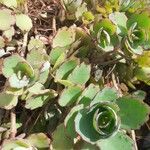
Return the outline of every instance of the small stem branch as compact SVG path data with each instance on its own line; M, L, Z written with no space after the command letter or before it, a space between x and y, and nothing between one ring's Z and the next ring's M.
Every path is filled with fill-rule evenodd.
M134 142L134 149L137 150L138 150L137 144L136 141L135 131L133 130L132 129L131 134L132 138Z
M14 108L12 109L11 110L10 116L11 122L11 129L10 138L13 138L11 139L15 138L17 132L16 125L16 117L15 108Z

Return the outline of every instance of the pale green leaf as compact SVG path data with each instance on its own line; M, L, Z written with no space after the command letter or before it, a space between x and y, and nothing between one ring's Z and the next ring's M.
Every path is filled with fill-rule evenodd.
M73 140L68 137L68 135L66 135L65 128L63 124L59 125L56 129L53 134L53 140L51 144L52 145L52 149L55 150L73 150L73 146L74 144Z
M121 127L125 129L137 129L141 126L148 120L148 116L150 113L150 107L142 101L141 101L138 99L133 98L129 97L122 97L118 99L117 102L118 105L120 110L119 113L121 120Z
M87 64L83 63L81 64L75 68L72 72L68 77L67 80L75 84L79 84L82 85L86 83L89 79L90 78L91 66L89 65L85 65Z
M43 133L36 133L38 134L33 134L29 135L26 139L28 140L30 144L39 149L42 149L47 148L47 150L50 146L50 139Z
M15 73L14 67L15 68L16 67L18 63L24 61L24 59L17 54L15 54L11 56L6 58L3 63L3 67L2 70L3 74L6 78L10 77L13 73Z
M27 32L31 30L32 26L33 26L32 21L28 15L22 14L17 14L16 17L16 24L23 32Z
M97 142L98 147L102 150L133 150L133 143L132 139L125 134L121 132L118 132L116 135L104 140L99 140L101 141Z
M70 74L72 70L77 66L78 62L78 60L76 59L74 60L70 60L65 62L58 68L56 72L55 78L56 82L58 80L65 80L69 74L69 72Z
M55 37L53 38L53 42L52 46L53 44L53 48L58 47L63 47L67 46L71 44L75 41L75 29L74 31L73 27L68 28L66 27L62 27L64 28L60 28L57 33Z
M112 102L116 101L116 100L119 96L117 90L114 88L106 87L101 91L99 91L91 103L91 105L93 105L100 102Z
M1 21L0 26L0 30L8 30L11 26L15 24L15 16L13 15L11 10L7 9L1 9L0 12L0 23Z
M0 108L9 109L7 110L11 109L17 105L18 101L18 97L14 95L5 93L0 93Z
M66 106L73 104L76 100L77 102L77 100L81 93L81 88L80 88L76 86L72 86L74 87L69 87L62 92L60 96L58 101L59 105L63 107Z

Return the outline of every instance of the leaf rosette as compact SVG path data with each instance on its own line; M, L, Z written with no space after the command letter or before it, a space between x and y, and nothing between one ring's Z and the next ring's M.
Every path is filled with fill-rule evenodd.
M78 134L86 141L92 143L96 142L101 139L105 139L115 134L119 130L120 126L120 120L117 114L118 108L115 104L111 103L99 103L94 105L89 109L84 109L80 111L79 112L76 117L75 120L75 128Z
M143 45L146 40L147 42L147 37L144 29L140 28L137 23L136 21L135 23L133 23L129 29L127 37L125 41L126 48L132 53L138 54L142 54L143 50L142 45Z
M114 35L114 34L116 31L116 26L112 24L109 20L106 19L102 21L95 24L93 28L94 34L94 35L96 38L98 45L98 47L102 49L102 50L106 52L111 51L115 48L114 47L115 42L111 40L114 38L115 39L117 38Z

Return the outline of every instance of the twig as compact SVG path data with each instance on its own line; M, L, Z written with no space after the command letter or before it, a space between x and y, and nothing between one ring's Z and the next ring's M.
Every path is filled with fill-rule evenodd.
M139 150L138 149L136 141L135 131L133 130L131 130L131 135L134 142L134 146L135 150Z
M56 33L56 19L54 15L52 22L53 35L53 37Z
M21 52L21 56L24 57L26 54L26 50L28 39L28 33L27 31L24 35L23 39L23 43Z
M10 115L11 123L11 127L10 131L11 129L10 137L11 139L15 138L17 132L16 125L16 117L15 108L12 108L11 111Z

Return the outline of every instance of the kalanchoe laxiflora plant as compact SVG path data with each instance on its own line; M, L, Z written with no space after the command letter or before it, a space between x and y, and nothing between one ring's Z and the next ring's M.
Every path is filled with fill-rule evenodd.
M53 5L47 6L49 1L40 1L39 3L43 5L47 12L44 15L39 13L38 20L31 10L28 11L20 6L25 4L25 9L28 5L26 0L0 0L2 9L0 11L0 57L3 57L2 74L6 79L6 83L4 88L0 95L0 115L5 110L9 113L11 110L10 117L4 117L4 121L0 119L0 138L3 142L1 148L5 150L38 149L50 149L59 150L88 149L92 150L96 149L107 150L132 150L134 145L131 135L131 130L136 130L148 120L149 110L149 106L144 103L145 95L144 91L138 91L129 94L127 85L135 89L135 85L141 81L149 85L150 71L149 59L150 37L150 18L144 7L143 3L130 0L125 1L119 0L67 0L55 1ZM58 17L54 16L45 23L49 16L51 10L51 6L57 5L59 9ZM41 22L45 26L52 21L53 27L53 31L51 36L51 29L40 29L34 24ZM18 135L18 133L26 133L26 136ZM33 17L33 22L29 16ZM52 28L49 24L48 28ZM42 35L43 31L46 34ZM19 131L17 134L15 130Z

